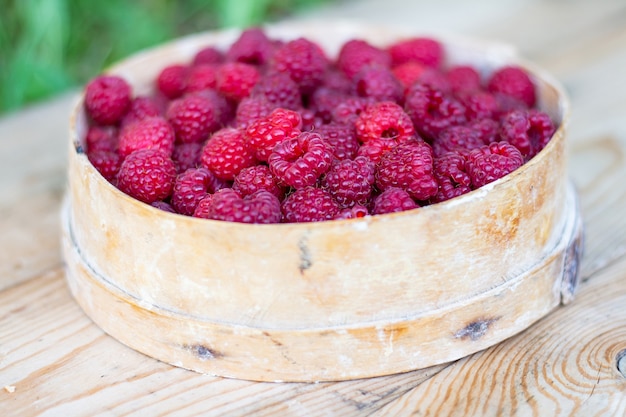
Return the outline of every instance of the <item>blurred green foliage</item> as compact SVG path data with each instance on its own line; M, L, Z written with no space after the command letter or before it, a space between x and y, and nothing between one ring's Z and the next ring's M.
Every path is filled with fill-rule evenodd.
M327 0L134 0L0 0L0 113L4 112L84 83L108 65L136 51L176 37L195 32L232 26L243 27L258 24L284 16Z

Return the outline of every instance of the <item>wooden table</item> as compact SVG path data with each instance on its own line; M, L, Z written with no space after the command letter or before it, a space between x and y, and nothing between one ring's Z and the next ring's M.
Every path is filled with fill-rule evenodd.
M580 194L586 231L586 247L582 265L582 283L574 302L557 310L522 333L498 345L458 361L400 375L339 383L293 384L258 383L205 376L161 363L135 352L106 335L84 315L67 290L59 244L59 209L65 185L67 115L75 94L65 95L0 119L0 385L0 416L66 415L105 416L136 415L295 415L299 416L362 415L471 415L529 415L626 416L626 149L626 5L623 1L517 2L415 2L370 0L334 5L309 13L308 17L348 17L409 25L424 31L452 31L478 37L498 39L518 45L522 53L553 73L565 86L571 96L570 145L570 174Z

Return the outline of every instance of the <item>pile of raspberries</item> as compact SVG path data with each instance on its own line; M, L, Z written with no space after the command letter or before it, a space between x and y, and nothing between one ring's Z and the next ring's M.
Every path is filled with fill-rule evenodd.
M446 66L443 45L436 40L423 37L406 38L383 48L355 38L343 44L335 60L331 60L317 44L305 38L286 41L269 38L264 29L254 28L245 30L226 51L210 46L198 51L191 62L177 63L163 68L155 81L153 94L134 96L130 85L118 75L99 75L86 86L83 103L90 122L84 143L88 158L103 177L129 196L162 210L189 216L242 223L288 223L348 219L414 209L454 198L507 175L532 158L548 143L556 128L549 116L536 108L536 88L529 74L519 66L506 66L484 75L471 66Z

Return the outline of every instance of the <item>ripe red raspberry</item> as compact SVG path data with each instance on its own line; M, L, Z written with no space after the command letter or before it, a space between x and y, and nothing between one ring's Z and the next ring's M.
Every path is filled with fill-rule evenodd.
M471 180L466 171L466 159L459 152L448 152L439 157L435 158L434 163L434 174L439 186L437 193L430 200L435 203L445 201L471 191Z
M199 201L194 212L192 216L199 218L209 219L209 214L212 202L213 195L207 194L203 199Z
M460 102L462 103L466 110L466 118L470 120L496 119L500 108L499 107L497 99L494 95L482 90L477 90L477 91L465 93L459 97Z
M375 165L365 157L361 156L351 160L343 160L333 165L323 178L322 185L342 207L350 207L356 204L365 205L369 202L375 181Z
M235 42L232 43L226 54L226 59L233 62L235 61L258 66L264 65L269 60L273 53L274 49L274 45L261 28L250 28L243 31Z
M484 144L488 144L496 141L500 138L499 134L500 124L494 120L490 119L476 119L468 122L467 126L477 131L479 134Z
M344 93L325 87L319 87L310 97L309 108L314 111L315 116L321 119L325 123L329 123L332 119L332 113L347 97Z
M234 101L239 101L250 95L252 89L260 78L260 74L257 68L249 64L238 62L230 62L222 65L218 68L216 76L217 88L219 92L227 98Z
M285 140L276 145L273 150L268 159L269 166L275 177L282 183L295 188L302 188L314 185L320 177L323 174L329 170L333 159L332 149L330 145L322 139L320 134L313 132L304 132L294 138Z
M251 123L246 130L245 135L246 139L254 150L256 158L260 161L267 161L272 151L277 144L285 140L296 137L301 133L302 120L297 112L279 108L272 111L269 116L259 119Z
M120 167L118 174L118 188L123 192L138 200L150 204L156 201L165 199L170 196L176 176L176 169L172 160L166 155L160 151L155 149L143 149L132 153L125 158Z
M171 157L177 168L177 172L181 173L190 168L195 168L199 166L200 162L200 157L203 144L193 142L195 143L184 143L175 145Z
M235 178L234 183L232 188L237 191L243 196L246 196L252 194L257 191L262 189L271 193L281 200L284 198L285 192L284 188L279 185L278 184L276 179L271 172L268 166L264 165L256 165L243 169Z
M210 191L209 189L213 175L210 171L204 168L191 168L180 174L176 178L171 197L171 204L177 213L185 215L192 215L198 204Z
M392 139L398 143L402 143L415 137L416 133L410 118L398 104L391 102L378 102L367 107L360 114L355 123L355 129L357 137L360 141L364 143L374 139Z
M466 121L465 112L465 108L457 101L447 97L441 92L423 84L418 83L412 86L407 95L405 103L405 110L414 124L416 130L425 138L431 140L439 135L442 130L448 127L456 125L463 125Z
M393 148L399 144L393 139L386 139L372 139L365 143L360 146L357 152L357 156L363 156L369 159L373 163L377 164L385 153Z
M278 72L263 76L256 84L252 90L252 96L262 96L275 107L279 107L292 110L299 110L302 106L302 99L298 85L294 82L288 74Z
M89 82L86 87L84 102L87 113L96 123L104 125L113 125L120 121L130 106L131 100L131 88L125 80L118 76L106 75L101 75Z
M398 79L405 89L409 88L412 85L419 80L426 68L425 66L416 62L409 62L393 67L392 71L395 77Z
M136 150L143 149L156 149L160 150L167 155L171 155L174 148L175 135L172 127L163 117L151 117L136 122L125 127L121 130L119 140L118 150L121 156L125 157Z
M374 199L373 203L372 214L377 215L410 210L420 207L405 190L395 187L391 187L384 191Z
M217 86L217 72L218 66L215 64L199 64L189 68L187 76L187 81L185 93L195 92L207 89L215 89Z
M152 203L150 205L160 210L172 213L177 213L174 209L169 203L162 201L159 200Z
M343 44L339 52L336 63L338 68L351 80L364 66L374 66L391 67L391 57L387 51L374 46L363 40L355 39Z
M286 43L277 49L274 54L272 61L272 68L277 71L287 73L300 88L300 92L304 94L310 93L314 90L322 83L326 69L330 64L322 49L316 44L304 38L300 38Z
M205 143L201 156L201 162L203 166L213 172L218 178L231 181L234 180L235 176L244 168L255 165L257 161L254 155L254 150L244 138L244 134L241 130L233 128L223 128L212 135L212 137Z
M312 131L317 129L325 124L325 121L321 117L317 116L316 112L312 109L303 108L299 112L302 120L302 124L301 131Z
M331 123L320 126L314 130L322 136L322 137L332 148L333 155L337 160L352 159L355 157L359 147L359 143L356 137L353 126L351 125L335 123Z
M95 151L87 153L88 158L91 163L106 180L110 182L113 182L119 170L121 162L121 158L117 152L105 150L95 150Z
M370 97L377 101L390 101L398 103L402 102L404 95L404 89L402 85L393 74L389 68L385 67L375 67L367 66L357 73L354 79L357 94L362 97Z
M488 82L488 91L495 93L502 93L513 97L525 103L530 108L534 106L536 101L535 86L528 73L522 68L515 66L508 66L499 69L492 74Z
M376 103L374 99L370 98L353 96L348 96L332 110L332 120L337 123L354 125L360 114L368 105Z
M476 148L481 147L485 144L479 131L467 126L451 126L441 132L439 136L433 140L432 145L434 155L439 157L448 152L453 151L464 152Z
M474 67L466 65L457 65L447 70L446 77L453 94L457 95L471 93L481 89L481 82L480 75Z
M444 52L442 45L437 41L433 39L422 37L412 38L399 41L391 45L388 49L394 66L400 65L409 62L416 62L426 66L436 68L440 66L443 60Z
M367 207L357 204L353 206L342 210L333 218L336 220L342 220L351 219L362 218L369 215L369 211L368 211Z
M352 83L345 74L345 73L334 67L329 67L325 73L323 81L320 87L324 87L340 93L351 94L353 93L353 87Z
M107 151L114 151L117 149L118 139L118 131L116 127L112 126L90 126L87 132L85 140L87 153L100 150Z
M172 126L175 132L177 141L180 143L203 142L208 137L210 133L216 130L219 126L218 121L220 117L219 110L217 103L203 93L194 93L173 101L167 110L166 117L169 122Z
M280 222L282 216L280 202L276 196L264 190L259 190L250 195L243 197L236 191L231 189L223 189L212 195L208 212L208 219L244 223L267 224Z
M490 144L473 150L467 155L466 171L470 177L474 188L478 188L484 185L494 181L512 172L521 166L524 161L523 156L517 148L506 142L494 142Z
M269 115L275 107L263 96L250 96L252 97L247 97L240 101L237 106L235 120L235 126L239 128L245 129L254 122Z
M408 192L411 197L417 200L427 200L436 194L438 186L433 173L433 156L431 148L427 143L421 140L415 140L400 144L384 154L378 164L376 174L376 184L381 191L391 187L396 187L401 188Z
M159 91L169 99L175 99L183 95L187 86L187 73L188 69L185 65L176 64L165 67L159 74L156 81L158 91Z
M120 125L123 127L141 120L152 117L159 117L163 115L163 109L158 101L152 97L144 96L138 96L133 99L127 112L122 119Z
M341 210L338 204L326 190L312 187L306 187L295 191L284 200L281 205L284 221L288 223L325 221L333 219Z
M499 120L507 114L513 111L518 110L528 110L529 108L524 101L507 94L499 93L495 93L494 96L497 103L497 110L494 119Z
M547 114L536 109L532 109L527 111L521 110L512 111L502 118L500 134L501 138L516 147L527 161L534 156L547 145L555 130L554 124Z
M439 91L445 95L450 95L452 91L451 86L446 75L444 73L437 69L426 67L418 79L417 83L426 85L430 87L435 90Z
M195 55L192 62L192 66L200 65L209 64L218 64L224 61L224 56L222 52L216 48L212 46L207 46L198 51Z

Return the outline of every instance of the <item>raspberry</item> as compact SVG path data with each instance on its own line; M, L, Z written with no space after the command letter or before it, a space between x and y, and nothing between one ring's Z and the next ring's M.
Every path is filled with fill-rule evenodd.
M495 93L496 92L511 96L525 103L529 108L534 106L536 101L535 88L533 82L525 70L516 66L508 66L499 69L492 74L488 82L488 91Z
M121 156L125 157L136 150L143 149L156 149L160 150L167 155L171 155L174 147L175 136L174 131L168 122L161 117L151 117L136 122L125 127L120 133L118 149Z
M398 103L402 101L404 94L404 89L401 83L398 81L389 68L383 67L364 67L354 78L356 87L356 91L359 96L366 97L370 97L377 101L390 101Z
M156 81L157 89L169 99L176 99L183 95L187 86L187 66L176 64L165 67L159 74Z
M346 208L340 211L334 218L336 220L354 219L358 218L362 218L370 214L367 207L357 204L349 208Z
M494 120L490 119L479 119L468 122L467 126L477 131L479 134L484 144L488 144L493 142L499 140L499 132L500 124Z
M266 35L262 29L258 28L250 28L243 31L237 40L231 45L226 54L227 61L235 61L257 66L264 65L272 55L274 48L272 41Z
M447 71L446 75L451 91L455 94L471 93L480 90L481 84L480 74L473 67L464 65L459 65L451 68Z
M408 116L398 104L391 102L379 102L369 106L361 112L355 123L355 127L357 138L364 143L374 139L392 139L398 143L402 143L415 137L416 135L413 124Z
M211 206L213 196L211 194L207 194L204 198L199 201L196 207L192 216L199 218L209 219L209 213Z
M376 184L381 191L391 187L396 187L401 188L408 192L411 197L417 200L426 200L435 195L438 189L438 185L434 177L433 170L433 157L431 148L427 143L421 140L415 140L400 144L384 154L378 164L376 174Z
M478 188L484 185L494 181L512 172L521 166L524 161L523 156L517 148L506 142L494 142L490 144L473 150L467 155L466 171L470 177L474 188Z
M292 110L296 110L302 107L302 100L298 86L291 78L288 74L282 73L272 73L263 77L257 82L252 91L252 96L263 96L275 107L279 107Z
M329 220L333 219L340 211L341 209L337 202L333 199L329 192L323 189L311 187L306 187L295 191L291 194L283 201L281 206L285 222L291 223L300 222L315 222Z
M485 143L482 139L481 134L479 131L467 126L452 126L441 132L441 135L434 139L432 146L434 155L439 157L448 152L453 151L457 151L461 152L483 146Z
M296 188L302 188L314 185L322 174L328 171L332 162L332 149L330 145L324 141L319 133L309 132L304 132L292 139L285 140L276 145L273 150L268 159L269 166L272 172L277 179L287 185Z
M351 96L346 98L332 110L332 120L338 123L354 125L360 114L368 105L376 103L372 98Z
M377 164L385 153L393 148L398 144L395 140L391 139L372 139L360 146L357 152L357 156L363 156L369 159L373 163Z
M113 76L101 75L92 80L86 87L84 102L86 110L89 115L97 124L108 125L116 124L124 115L130 106L131 100L131 88L125 80L117 76Z
M302 120L302 124L301 131L312 131L324 125L325 121L321 117L317 115L315 111L311 109L304 108L299 111Z
M125 158L120 167L118 174L118 188L123 192L138 200L150 204L158 200L164 200L169 196L172 190L176 176L176 169L172 160L166 155L160 151L155 149L142 149L132 153Z
M217 86L217 70L218 66L214 64L201 64L190 67L187 76L187 84L185 89L185 93L195 92L207 89L215 89Z
M175 132L177 141L181 143L202 142L208 137L210 133L217 130L220 116L217 103L207 96L201 93L194 93L183 97L172 102L166 112L166 117L172 126Z
M332 197L343 207L350 207L356 204L364 205L368 203L372 193L373 186L375 182L375 165L365 157L361 156L353 160L343 160L332 166L322 181L322 187L328 190Z
M432 88L441 92L446 95L450 95L452 91L451 86L446 75L442 72L436 69L427 67L423 72L417 82L417 83L426 85Z
M88 129L85 140L87 153L100 150L107 151L113 151L117 149L118 139L118 131L116 127L112 126L92 126Z
M442 46L437 40L421 37L419 38L412 38L396 42L388 48L389 53L391 57L393 66L400 65L409 62L416 62L426 66L436 68L440 66L443 60L444 51Z
M225 63L217 69L216 79L218 91L227 98L237 102L250 95L252 89L259 79L260 74L256 67L249 64L238 62Z
M352 159L355 157L359 147L359 142L357 141L353 126L344 124L332 123L320 126L314 131L319 133L322 137L332 148L333 155L337 160Z
M546 113L533 109L527 111L521 110L512 111L502 118L500 135L502 139L508 142L517 148L527 161L544 148L551 138L555 130L555 128L550 118Z
M152 203L150 205L160 210L172 213L177 213L174 209L169 203L162 201L159 200Z
M192 215L199 202L208 194L211 183L211 178L213 175L210 171L204 168L191 168L180 174L176 178L171 197L171 203L176 212L185 215Z
M287 73L298 85L302 94L306 94L310 93L320 85L323 80L326 69L329 65L329 61L320 47L316 44L304 38L300 38L286 43L275 51L272 67L279 72Z
M416 130L424 137L431 140L437 136L444 129L451 126L464 124L466 122L465 109L460 103L447 97L441 92L423 84L418 83L412 86L406 97L405 106L405 110L414 124Z
M339 52L336 63L338 68L351 80L364 66L374 66L391 67L391 58L388 52L382 49L376 47L363 40L354 39L343 44Z
M145 96L138 96L132 100L129 109L122 119L120 124L123 127L141 120L151 117L158 117L163 115L163 109L158 102L153 98Z
M346 98L345 94L326 87L320 87L311 95L309 108L314 111L315 116L321 119L325 123L329 123L332 119L332 113L336 107L342 103Z
M475 91L464 94L460 97L460 101L466 109L466 118L469 120L475 120L492 119L497 116L499 109L498 102L494 95L484 91Z
M336 68L330 67L325 73L321 88L322 87L325 87L340 93L351 94L353 93L353 87L352 83L344 73Z
M377 215L410 210L420 207L405 190L395 187L391 187L384 191L374 199L373 203L372 214Z
M175 145L171 157L177 168L177 172L181 173L190 168L196 168L200 162L200 156L202 148L202 143L184 143Z
M406 62L406 63L393 67L392 72L406 90L419 79L427 67L423 66L423 65L416 62Z
M471 180L466 171L466 160L459 152L449 152L439 157L435 158L434 163L434 175L439 185L438 191L430 200L435 203L445 201L471 191Z
M115 178L119 170L121 162L121 158L117 152L105 150L96 150L92 152L88 152L88 159L97 170L107 181L112 182Z
M235 178L234 183L232 188L237 191L243 196L249 195L261 189L269 192L276 196L281 201L284 197L285 192L284 188L278 185L276 179L272 174L268 166L264 165L256 165L243 169Z
M302 122L299 113L289 110L279 108L272 111L269 116L257 120L251 123L246 130L245 135L246 139L254 150L256 158L260 161L267 161L276 144L299 135Z
M264 190L259 190L250 195L243 197L236 191L231 189L222 189L212 196L208 210L208 219L244 223L266 224L277 223L281 222L281 209L280 202L276 196Z
M500 93L495 93L494 96L497 103L497 109L496 113L494 117L496 120L500 119L509 113L515 110L528 110L529 108L526 103L521 100L509 95Z
M244 134L241 130L233 128L223 128L214 134L206 143L202 151L201 158L202 165L212 171L218 178L231 181L234 180L235 176L244 168L255 165L257 161L254 155L254 150L244 138Z
M198 51L195 55L192 62L193 66L208 64L218 64L224 61L224 57L221 51L212 46L207 46Z
M254 122L269 115L275 107L263 96L250 96L252 97L247 97L241 100L237 106L235 120L235 126L244 129Z

